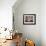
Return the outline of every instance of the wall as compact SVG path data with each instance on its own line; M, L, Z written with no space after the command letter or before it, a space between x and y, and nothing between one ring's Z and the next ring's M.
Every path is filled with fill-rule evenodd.
M46 46L46 0L42 0L41 3L41 36L42 46Z
M13 4L17 1L15 0L0 0L0 27L6 27L10 29L12 29L12 8Z
M19 31L17 32L22 32L23 33L23 37L29 39L34 40L36 45L37 46L41 46L41 35L40 31L41 33L40 27L41 29L40 23L40 19L41 15L40 17L41 13L41 1L39 0L24 0L20 3L21 4L17 6L17 9L16 7L15 9L16 5L14 5L15 7L13 7L14 18L15 22L14 21L15 26L15 30ZM26 14L36 14L36 25L23 25L23 16L24 12Z

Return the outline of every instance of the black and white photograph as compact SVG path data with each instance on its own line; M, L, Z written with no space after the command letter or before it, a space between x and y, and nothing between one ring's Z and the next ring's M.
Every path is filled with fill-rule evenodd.
M28 25L35 25L36 23L36 14L24 14L23 17L23 24Z

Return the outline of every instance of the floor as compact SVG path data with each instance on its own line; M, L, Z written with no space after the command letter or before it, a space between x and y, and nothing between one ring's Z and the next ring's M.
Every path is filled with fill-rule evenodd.
M13 40L5 40L7 41L1 44L0 45L1 46L16 46L16 39L11 39ZM24 46L22 42L20 46ZM19 46L18 44L17 46Z
M22 37L20 37L21 36L19 32L19 35L15 35L14 37L12 37L13 39L10 40L2 39L2 38L0 39L0 46L22 46L25 45L22 43L23 42ZM6 42L3 42L4 40L6 40ZM2 42L3 42L3 43Z
M6 42L2 43L0 46L16 46L15 39L11 40L6 40Z

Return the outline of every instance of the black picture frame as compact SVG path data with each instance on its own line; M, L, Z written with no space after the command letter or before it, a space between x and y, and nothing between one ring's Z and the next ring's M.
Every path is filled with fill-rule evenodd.
M23 14L23 24L26 25L35 25L36 23L36 14Z

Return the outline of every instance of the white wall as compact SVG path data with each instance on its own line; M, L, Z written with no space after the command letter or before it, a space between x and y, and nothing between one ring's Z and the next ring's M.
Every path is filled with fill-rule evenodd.
M23 33L25 38L28 37L26 38L31 39L35 41L36 46L41 46L41 35L40 31L41 33L40 26L41 28L40 23L40 19L41 15L40 17L41 13L41 1L39 0L23 0L21 4L20 2L20 5L16 8L17 9L13 8L14 12L14 16L15 22L14 21L15 25L15 29L19 31L17 32L22 32ZM36 25L23 25L23 16L24 12L26 14L36 14ZM16 7L15 4L14 6Z
M12 28L12 7L16 1L17 0L0 0L0 27L6 27L10 29Z
M42 46L46 46L46 0L42 0L41 3L41 37L42 39L41 38L42 42Z

